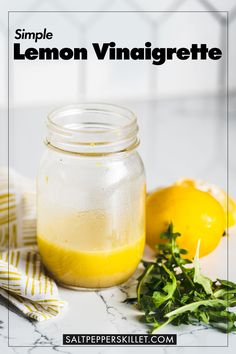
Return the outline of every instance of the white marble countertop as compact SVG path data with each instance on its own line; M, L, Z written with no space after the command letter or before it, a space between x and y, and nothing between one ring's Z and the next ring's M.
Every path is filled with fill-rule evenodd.
M123 302L127 295L128 291L130 295L135 287L136 274L124 285L100 291L77 291L60 288L60 296L69 303L60 316L54 319L38 323L28 320L11 309L8 314L6 300L0 299L0 311L1 315L0 326L0 353L8 354L13 353L19 354L26 353L46 354L55 351L65 353L119 353L128 352L135 353L144 349L140 347L82 347L62 346L62 333L89 334L147 334L147 328L140 320L140 312L132 305ZM168 325L159 333L177 333L177 347L145 347L145 351L152 353L158 351L166 354L168 351L186 353L191 345L191 351L199 352L199 346L204 346L203 350L212 353L218 351L228 353L236 349L236 335L232 334L228 335L219 332L206 326L184 326L176 327ZM224 237L220 245L212 254L201 260L203 272L212 277L227 278L227 267L229 279L236 281L236 275L234 263L236 244L236 232L232 230L230 238ZM230 346L226 347L229 342Z

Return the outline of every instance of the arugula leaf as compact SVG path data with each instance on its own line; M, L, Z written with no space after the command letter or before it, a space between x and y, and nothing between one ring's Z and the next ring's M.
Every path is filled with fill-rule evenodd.
M230 281L218 279L213 281L202 274L199 259L200 241L198 244L193 262L186 258L187 251L179 248L176 240L181 234L175 231L172 222L165 232L161 234L161 238L165 239L165 243L157 246L158 252L154 262L143 261L144 270L141 276L137 279L136 298L126 299L126 302L135 303L144 314L144 319L152 333L158 330L165 325L170 324L177 326L183 324L195 324L204 323L222 332L236 332L236 314L227 309L236 306L236 284Z
M222 285L228 288L236 289L236 284L232 282L227 280L223 280L217 279L218 282Z
M147 264L146 268L144 272L140 278L139 279L138 285L137 288L137 294L138 302L140 302L141 298L141 291L142 287L145 283L145 281L149 274L152 270L154 266L153 264Z
M194 283L197 283L203 286L204 289L207 294L212 294L212 281L208 278L205 276L201 274L201 270L199 258L200 243L200 239L198 242L196 251L193 263L194 269Z
M204 300L196 302L193 302L184 306L182 306L173 311L172 311L169 313L165 314L165 317L170 317L178 315L188 311L195 312L200 306L204 306L215 307L220 306L227 307L227 301L225 300L217 299L213 299L211 300Z
M154 291L152 296L154 304L158 307L168 300L171 299L176 289L177 284L176 279L173 273L166 268L164 264L163 263L163 268L169 276L172 282L167 282L165 286L164 285L163 290L162 292L158 291Z

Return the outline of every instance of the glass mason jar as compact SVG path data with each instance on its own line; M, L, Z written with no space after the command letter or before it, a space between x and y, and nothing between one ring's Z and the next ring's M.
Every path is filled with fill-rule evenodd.
M56 281L67 287L80 288L98 288L112 286L126 281L135 270L142 256L145 242L145 179L143 163L136 149L139 142L137 136L138 127L135 115L127 109L114 105L93 103L69 106L53 111L47 118L47 125L46 150L41 162L37 183L37 237L40 254L45 265Z

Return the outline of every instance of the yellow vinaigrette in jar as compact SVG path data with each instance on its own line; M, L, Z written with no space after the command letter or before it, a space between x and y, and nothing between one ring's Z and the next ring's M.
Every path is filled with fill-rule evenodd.
M48 225L45 224L42 228L42 234L38 234L38 247L44 263L49 270L51 270L52 274L57 280L65 285L71 285L80 287L93 288L107 287L122 283L130 277L135 270L142 256L145 242L145 237L141 226L139 231L135 224L132 229L134 233L126 232L125 227L125 223L119 222L119 228L114 230L110 235L103 232L108 228L109 222L109 217L98 211L88 211L66 216L56 219Z

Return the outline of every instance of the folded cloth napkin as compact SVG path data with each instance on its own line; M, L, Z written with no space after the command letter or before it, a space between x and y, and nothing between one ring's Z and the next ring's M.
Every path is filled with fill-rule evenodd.
M46 273L37 250L36 239L36 202L34 186L31 182L16 173L12 170L9 171L9 193L8 190L8 171L4 168L0 168L0 295L6 298L27 316L36 320L40 321L57 316L66 303L59 299L58 290L56 283L46 275Z

